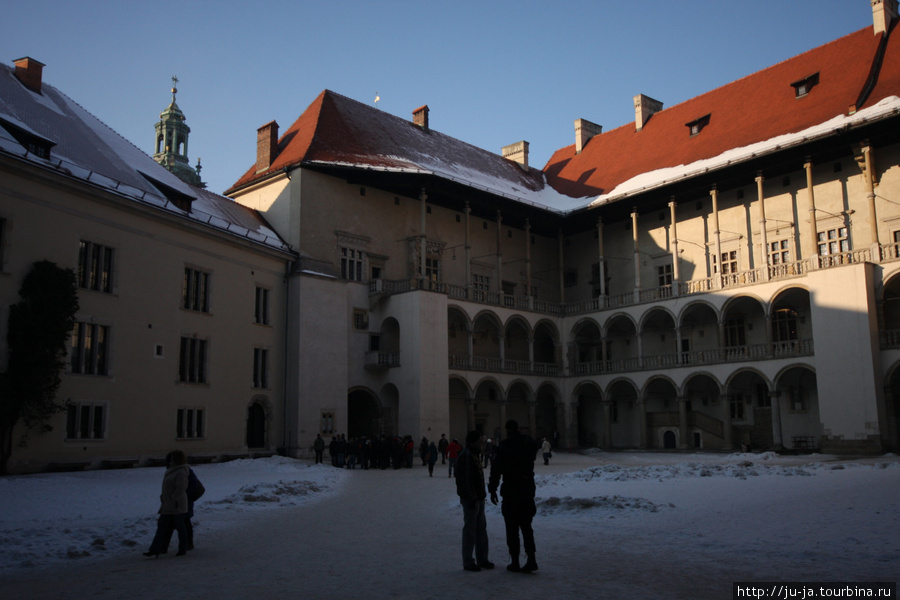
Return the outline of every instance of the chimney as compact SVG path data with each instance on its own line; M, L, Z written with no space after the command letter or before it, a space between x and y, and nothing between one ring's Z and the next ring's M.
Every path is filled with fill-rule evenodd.
M578 119L574 121L575 128L576 144L576 153L580 153L589 140L596 135L599 135L602 131L602 126L594 123L585 119Z
M891 24L898 19L898 0L871 0L872 9L873 9L874 34L884 33L887 34L890 30Z
M272 121L258 128L257 147L257 156L256 169L257 173L267 170L271 165L277 155L278 125L276 121Z
M510 145L503 147L501 153L502 157L510 160L519 163L523 170L528 170L528 164L529 142L525 141L521 141Z
M426 105L420 107L413 111L413 123L421 128L427 132L429 128L429 107Z
M657 113L663 109L663 103L641 94L634 97L635 119L636 131L640 131L647 123L653 114Z
M24 57L13 61L15 68L15 75L25 87L34 92L42 94L42 71L44 64L30 57Z

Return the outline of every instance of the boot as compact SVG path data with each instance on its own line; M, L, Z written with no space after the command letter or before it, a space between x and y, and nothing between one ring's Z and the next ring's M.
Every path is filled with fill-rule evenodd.
M511 563L507 566L507 570L511 572L518 572L522 570L519 563L519 559L518 555L514 556L511 555Z
M521 571L528 573L538 570L538 566L535 559L535 555L532 553L527 555L527 560L525 564L521 567Z

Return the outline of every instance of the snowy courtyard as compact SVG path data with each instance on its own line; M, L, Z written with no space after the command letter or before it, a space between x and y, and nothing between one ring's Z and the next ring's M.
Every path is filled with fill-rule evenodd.
M897 581L900 570L900 459L893 455L850 460L826 455L607 453L555 453L550 465L535 464L538 512L534 522L539 570L533 574L509 573L500 507L488 506L487 519L494 571L463 572L460 547L462 514L446 465L437 464L433 479L422 466L397 470L342 470L279 457L194 466L207 491L195 508L196 549L179 558L171 551L155 560L142 557L154 534L162 467L17 476L0 479L0 595L4 600L67 598L244 598L267 597L330 598L730 598L734 581Z

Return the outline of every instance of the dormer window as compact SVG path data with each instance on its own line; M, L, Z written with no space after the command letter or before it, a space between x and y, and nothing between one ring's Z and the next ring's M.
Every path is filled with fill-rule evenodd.
M700 133L700 132L709 122L711 114L707 114L700 118L685 124L687 126L692 137Z
M795 90L795 97L800 98L804 97L810 92L813 87L819 83L819 72L816 73L797 81L793 82L791 85Z
M51 148L57 144L56 143L38 134L23 124L15 123L10 120L0 117L0 125L21 145L30 153L44 159L50 159Z

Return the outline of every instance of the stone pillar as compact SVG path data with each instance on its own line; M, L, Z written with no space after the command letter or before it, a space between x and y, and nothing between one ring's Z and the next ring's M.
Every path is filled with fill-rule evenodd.
M637 397L635 401L639 412L639 435L640 443L639 447L642 449L648 449L647 413L646 404L644 397Z
M602 219L598 218L597 228L598 234L598 270L600 282L600 297L604 302L600 304L602 309L605 306L605 299L608 293L608 289L607 291L605 255L603 229L603 224Z
M533 307L532 288L531 255L531 231L530 220L526 219L525 226L525 241L526 283L525 297L529 299L529 307Z
M808 194L808 211L809 219L808 240L803 246L803 252L805 256L809 258L810 264L814 269L820 267L818 252L818 237L814 189L811 160L808 156L804 166L806 175Z
M495 291L502 295L503 291L503 287L502 283L503 279L502 260L502 218L501 211L498 210L496 215L497 227L496 247L497 263L497 274Z
M559 281L559 290L560 304L565 303L565 278L564 255L564 238L562 229L559 229L558 234L558 259Z
M467 432L475 430L476 426L475 419L475 403L476 405L475 399L469 398L466 400L467 416Z
M426 218L427 206L426 208L427 195L424 188L422 188L419 196L420 202L420 280L422 283L422 289L426 289L426 275L427 241L426 228Z
M528 426L532 436L536 435L536 401L527 401L528 419Z
M680 437L678 445L678 449L685 449L690 447L688 441L689 433L688 426L687 399L683 396L677 396L676 400L677 400L679 412L679 427Z
M671 224L671 252L673 264L672 268L673 272L672 295L678 297L680 290L680 267L678 242L677 233L676 208L677 205L673 195L669 203Z
M866 188L869 217L869 221L871 224L870 235L871 243L874 247L880 245L875 200L876 197L874 189L875 183L874 162L872 154L872 147L867 142L862 148L865 170L864 177Z
M686 363L688 358L685 353L682 352L681 333L681 328L676 326L675 331L675 344L676 364L681 365Z
M718 201L718 193L715 185L710 192L712 204L713 231L715 243L715 263L717 271L715 279L715 286L718 290L724 287L724 279L722 271L722 263L721 234L719 226Z
M466 327L467 339L467 365L470 369L473 363L474 353L474 324L467 323Z
M641 270L640 259L640 254L638 236L638 215L636 208L631 212L633 233L633 252L634 274L634 298L635 302L640 302L641 281L640 274Z
M471 209L468 201L466 201L465 206L465 285L467 290L466 297L471 300L472 298L471 255L470 236L470 217Z
M728 450L732 450L734 446L733 441L732 423L731 414L731 403L735 396L730 394L724 397L723 431L723 449Z
M760 172L756 178L757 186L759 209L759 216L761 243L760 265L762 268L762 280L769 281L768 248L764 188L764 178Z
M505 425L508 419L507 416L507 403L505 400L501 400L499 404L500 412L500 431L501 439L506 439L507 436L506 433Z
M774 449L779 450L784 448L781 419L780 400L781 392L778 390L769 391L772 415L773 439Z
M604 421L605 425L604 432L604 439L601 448L612 448L612 443L611 439L612 433L612 426L611 417L612 413L610 400L602 403L604 415Z

